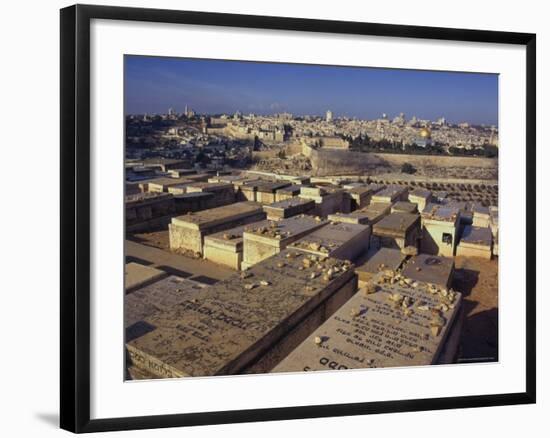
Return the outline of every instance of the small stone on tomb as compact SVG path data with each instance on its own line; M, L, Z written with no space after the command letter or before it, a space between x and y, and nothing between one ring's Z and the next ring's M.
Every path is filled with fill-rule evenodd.
M321 337L317 336L316 338L315 336L314 342L315 340L315 344L320 345L321 345L323 340L322 339Z

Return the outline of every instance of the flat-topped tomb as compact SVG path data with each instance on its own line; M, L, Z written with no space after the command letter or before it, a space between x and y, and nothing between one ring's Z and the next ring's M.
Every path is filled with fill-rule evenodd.
M240 202L184 215L173 218L169 226L170 248L174 250L187 250L202 254L203 250L203 242L204 236L260 220L265 219L265 214L259 204L248 202Z
M349 262L327 258L305 268L303 260L307 255L287 250L242 273L238 273L165 310L161 310L142 319L144 325L151 330L127 342L127 348L132 359L132 364L161 377L206 376L266 372L278 363L323 322L356 291L356 278Z

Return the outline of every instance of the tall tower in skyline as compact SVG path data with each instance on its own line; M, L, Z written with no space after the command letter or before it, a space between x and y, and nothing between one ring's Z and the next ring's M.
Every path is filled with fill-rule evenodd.
M332 122L333 118L333 114L331 110L327 110L326 113L326 117L325 117L327 122Z

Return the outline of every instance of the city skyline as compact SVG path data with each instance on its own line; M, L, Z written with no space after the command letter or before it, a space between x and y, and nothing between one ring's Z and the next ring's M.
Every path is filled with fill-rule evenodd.
M199 113L213 114L241 112L263 115L286 112L296 115L324 115L330 108L335 118L344 117L363 119L377 119L385 112L391 118L402 112L409 120L413 115L420 119L436 120L442 116L452 123L466 122L474 124L498 125L498 74L387 69L383 68L328 66L293 64L135 56L126 55L125 60L125 114L166 113L169 107L181 113L186 105Z

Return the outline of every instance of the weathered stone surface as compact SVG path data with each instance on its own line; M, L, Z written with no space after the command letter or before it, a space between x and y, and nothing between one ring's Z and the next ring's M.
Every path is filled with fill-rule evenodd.
M245 228L243 235L244 239L244 247L242 268L246 269L255 264L278 253L297 240L321 227L325 226L329 222L310 216L300 215L278 221L269 221L252 224Z
M395 185L391 185L375 193L372 197L372 203L393 203L401 200L405 201L408 197L408 192L407 187L403 186Z
M391 204L383 203L372 203L367 207L356 212L362 212L367 219L369 224L373 225L378 222L390 213Z
M298 197L294 197L262 206L267 215L267 218L271 220L277 220L287 218L301 214L306 214L311 212L315 207L315 203L313 200L303 199Z
M406 277L410 278L416 281L431 283L441 287L449 287L451 284L454 271L454 259L452 258L423 254L419 254L419 255L412 257L403 268L402 274Z
M243 253L243 233L246 226L240 226L209 235L204 237L204 258L213 262L224 265L236 270L240 270Z
M457 235L460 219L460 210L456 207L429 203L421 214L422 226L422 233L421 248L422 252L429 254L450 257L454 256L457 242Z
M388 269L395 271L400 268L406 258L406 257L400 250L388 248L380 248L377 252L372 255L365 263L360 266L356 267L356 271L359 281L359 286L363 287L365 283L371 280L375 275L381 271Z
M418 213L418 211L417 204L415 203L404 201L399 201L395 203L394 203L391 208L391 213L397 212L404 213Z
M332 214L328 215L327 219L331 222L340 223L357 224L366 225L370 224L370 218L369 214L361 210L357 210L350 213L339 213L339 212Z
M420 233L420 217L418 214L404 213L392 213L382 219L373 226L373 234L380 238L381 245L385 247L396 248L402 249L406 246L417 246L417 239Z
M456 251L457 255L469 257L477 257L491 259L493 238L490 228L486 227L482 227L466 226L461 237L459 244Z
M178 186L184 185L192 181L186 177L181 178L161 177L160 178L156 178L150 181L147 188L151 192L167 192L169 187Z
M173 218L169 226L170 236L170 249L183 249L193 251L202 254L204 236L245 224L261 220L265 218L265 214L259 204L248 202L242 202L206 210Z
M206 289L192 299L188 299L143 319L143 323L149 326L152 330L128 342L127 347L134 365L163 377L200 376L234 374L259 361L263 354L270 353L269 362L264 362L263 367L272 366L289 353L291 344L285 344L286 337L291 331L295 341L304 339L319 325L303 324L314 312L320 312L319 323L336 309L326 309L328 302L344 288L348 288L346 300L355 289L355 276L351 265L340 260L326 259L307 268L303 264L304 255L292 250L286 250L280 254L243 272ZM330 279L323 276L332 268ZM311 273L320 273L316 278L311 278Z
M290 245L291 248L321 257L332 257L340 259L353 261L360 255L368 250L371 227L367 225L340 223L332 223L316 230Z
M128 293L140 287L144 286L167 276L167 275L164 271L148 266L147 266L132 262L125 265L125 291Z
M431 293L423 285L416 288L385 284L378 286L377 292L366 294L361 290L356 294L273 370L273 372L289 372L323 370L332 370L427 365L436 363L461 301L461 295L453 292L453 300L441 296L439 292Z
M126 330L126 340L128 341L138 336L147 325L141 322L154 313L159 310L167 310L187 299L193 299L197 293L202 292L206 286L204 284L174 276L169 277L143 287L125 296L124 305L124 322Z

